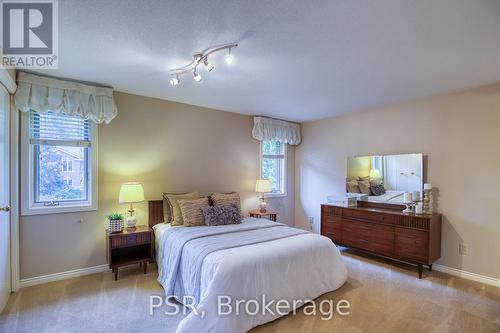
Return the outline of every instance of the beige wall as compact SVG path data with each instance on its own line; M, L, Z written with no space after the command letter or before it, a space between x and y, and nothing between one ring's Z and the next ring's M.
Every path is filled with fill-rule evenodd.
M314 230L319 231L320 203L325 202L326 195L344 192L345 166L347 156L358 155L404 153L421 152L428 156L427 175L430 182L439 189L438 208L443 215L442 254L439 264L500 279L500 166L500 84L462 93L433 98L397 106L373 110L303 124L303 143L296 149L296 195L295 222L298 227L308 228L307 216L314 217ZM468 255L462 257L458 252L459 242L464 242L468 247Z
M139 181L143 183L146 200L160 199L162 191L186 191L197 190L204 194L214 191L237 191L241 194L244 211L258 207L258 197L254 190L255 182L259 174L259 142L251 138L252 117L122 93L116 93L115 98L120 114L110 124L99 126L99 211L93 212L22 217L20 223L21 279L99 265L106 263L104 233L106 227L104 215L113 211L124 212L127 206L116 203L121 183L128 181ZM293 225L294 187L294 148L288 148L289 177L287 198L268 199L269 206L278 210L279 220ZM135 206L140 224L147 224L147 202Z

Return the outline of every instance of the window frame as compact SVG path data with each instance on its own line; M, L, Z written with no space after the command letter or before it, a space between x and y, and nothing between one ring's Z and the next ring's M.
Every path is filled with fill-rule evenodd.
M98 142L98 126L90 120L89 125L89 131L91 146L89 147L88 162L88 196L87 200L61 202L57 205L53 206L46 206L43 204L35 202L34 188L35 178L34 145L30 144L30 112L20 112L21 122L21 168L21 216L36 215L92 211L98 210Z
M287 157L288 144L282 143L284 148L283 151L283 177L282 181L283 187L283 191L279 193L265 193L265 198L270 198L287 197L287 176L288 172ZM272 156L270 155L263 155L263 141L274 141L272 140L260 140L259 151L259 178L262 178L262 167L264 158L270 158L264 156ZM278 156L277 154L273 156Z
M68 159L64 159L66 160L63 160L62 172L68 172L68 173L73 171L73 161ZM66 170L64 169L66 166Z

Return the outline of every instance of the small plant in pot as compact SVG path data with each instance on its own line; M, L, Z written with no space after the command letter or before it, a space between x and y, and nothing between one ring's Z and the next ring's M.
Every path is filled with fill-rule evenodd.
M123 231L124 223L124 214L113 213L106 216L108 220L108 229L110 233L116 233L121 232Z

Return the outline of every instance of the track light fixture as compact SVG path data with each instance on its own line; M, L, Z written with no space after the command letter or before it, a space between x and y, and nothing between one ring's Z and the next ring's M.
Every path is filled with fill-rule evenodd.
M229 48L228 51L228 55L226 55L225 60L227 64L232 64L233 60L233 56L231 54L231 48Z
M210 47L199 53L195 53L193 56L193 60L187 65L183 67L172 69L170 71L170 75L172 76L169 83L173 86L179 85L180 81L179 76L188 72L192 72L195 81L199 83L202 79L201 75L197 71L198 65L203 62L206 69L210 73L215 67L214 65L208 62L208 56L218 51L228 49L228 53L225 58L225 62L230 65L233 61L233 57L231 53L232 48L238 47L238 43L229 43Z
M178 85L180 81L179 79L179 75L175 75L177 76L171 78L170 80L170 84L173 86L174 86Z
M194 79L196 82L200 82L202 79L201 75L199 75L196 71L196 67L195 70L193 72Z
M207 58L205 58L204 63L205 66L208 72L210 72L216 67L213 64L209 63Z

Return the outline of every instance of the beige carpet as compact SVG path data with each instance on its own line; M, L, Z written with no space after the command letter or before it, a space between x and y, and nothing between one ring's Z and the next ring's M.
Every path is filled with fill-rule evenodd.
M294 316L290 315L256 328L252 332L429 332L500 332L500 289L461 279L437 272L425 272L425 278L418 281L415 267L347 251L343 251L344 259L349 269L349 281L337 291L324 295L319 299L348 299L351 304L351 315L344 317L336 315L329 321L322 320L319 314L315 317L306 316L300 311ZM65 332L174 332L182 316L172 317L159 313L149 317L149 295L162 295L162 289L156 281L156 270L152 270L146 275L140 274L138 267L121 272L120 280L115 282L111 273L97 274L26 288L12 295L5 310L0 316L0 332Z

